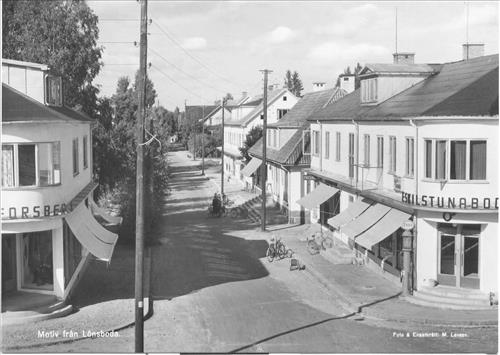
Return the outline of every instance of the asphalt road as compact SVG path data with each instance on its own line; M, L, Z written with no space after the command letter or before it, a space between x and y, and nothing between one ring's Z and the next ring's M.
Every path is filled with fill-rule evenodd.
M346 313L326 289L304 272L297 271L289 272L287 260L269 263L264 259L267 241L252 237L251 231L257 227L244 220L208 217L206 210L216 189L214 183L201 176L194 162L187 160L185 152L174 152L170 157L173 174L170 183L171 193L166 198L165 210L155 233L160 243L153 250L152 290L154 301L154 315L145 324L145 352L265 352L390 353L436 353L497 352L497 329L465 329L455 331L468 337L451 337L451 329L441 329L391 325L360 319ZM120 331L120 338L91 339L37 349L44 352L130 352L134 350L134 328ZM420 336L433 331L439 333L438 337ZM440 337L442 331L448 332L446 337Z

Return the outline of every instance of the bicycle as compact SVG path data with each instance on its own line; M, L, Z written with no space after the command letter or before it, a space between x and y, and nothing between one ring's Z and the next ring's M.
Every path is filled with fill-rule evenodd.
M287 249L284 243L279 238L275 240L272 238L270 243L266 252L266 256L269 262L271 262L276 258L281 260L282 259L286 257L292 258L293 252L291 249Z
M332 248L334 243L332 238L328 236L323 236L321 232L316 232L316 233L312 235L313 236L307 238L307 246L308 252L312 255L314 255L320 253L320 250L325 250L328 248Z

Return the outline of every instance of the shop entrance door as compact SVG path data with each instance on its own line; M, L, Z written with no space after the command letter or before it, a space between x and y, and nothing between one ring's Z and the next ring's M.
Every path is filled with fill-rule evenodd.
M441 284L457 287L478 289L480 280L479 275L479 241L480 225L471 225L445 226L441 225L439 228L439 245L440 249L439 254L438 277L437 281Z
M16 234L3 234L2 237L2 293L8 293L17 290L17 278L16 255Z

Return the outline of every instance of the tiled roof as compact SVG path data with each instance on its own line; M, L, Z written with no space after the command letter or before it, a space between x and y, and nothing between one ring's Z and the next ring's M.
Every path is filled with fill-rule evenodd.
M256 117L263 112L263 102L260 102L257 107L256 107L249 113L241 119L233 121L228 121L226 125L241 126L245 126ZM268 106L270 105L280 97L288 91L290 95L294 95L286 89L281 89L277 90L273 90L268 92ZM246 104L242 105L245 106Z
M87 115L64 106L60 107L52 106L47 106L14 89L8 85L3 83L2 86L2 122L49 121L69 121L92 122L93 120Z
M489 116L498 114L498 54L475 58L470 60L443 64L439 73L430 77L402 92L375 106L362 106L360 100L360 93L359 89L336 102L314 113L308 120L384 120L399 119L423 116Z

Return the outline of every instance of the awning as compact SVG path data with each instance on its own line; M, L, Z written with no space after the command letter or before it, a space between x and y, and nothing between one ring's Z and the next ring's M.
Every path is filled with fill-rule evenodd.
M317 206L330 199L333 195L339 191L337 188L331 187L321 183L317 188L307 195L298 200L297 203L302 206L308 209L313 209Z
M352 220L356 218L368 208L368 207L374 202L370 200L365 198L359 198L358 200L349 205L347 209L335 216L331 218L327 221L329 225L337 229L352 221Z
M241 174L242 174L245 176L249 177L261 166L262 162L263 161L257 158L252 158L248 164L241 170Z
M89 198L90 206L91 209L94 214L98 214L100 216L106 221L111 224L121 224L123 219L122 217L118 216L113 216L109 214L106 210L98 206L92 199L93 198Z
M394 209L392 209L374 225L369 229L357 237L355 240L356 243L366 248L366 249L370 249L374 245L378 243L387 237L400 228L402 223L407 220L412 216L404 212Z
M375 203L367 209L355 219L350 222L342 228L342 232L349 236L349 237L353 239L357 236L364 232L380 220L383 216L387 214L391 208L382 204Z
M75 236L82 245L91 253L98 258L110 262L114 248L118 238L118 235L111 232L106 229L95 220L90 210L86 207L84 203L81 203L78 207L65 217L67 223Z

